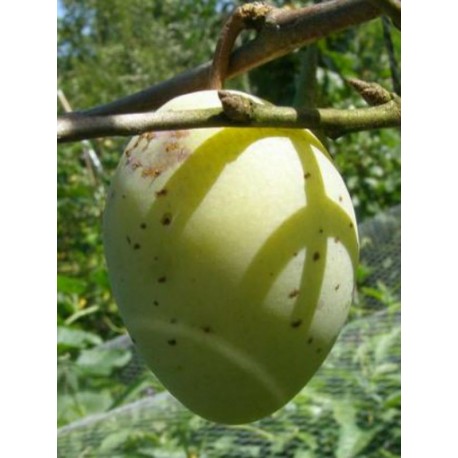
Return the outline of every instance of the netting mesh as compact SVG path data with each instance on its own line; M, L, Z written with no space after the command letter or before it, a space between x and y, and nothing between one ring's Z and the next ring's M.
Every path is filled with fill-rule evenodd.
M58 455L63 458L82 457L179 457L192 458L213 457L217 458L274 457L308 458L395 457L400 455L400 206L361 224L359 228L361 241L362 286L355 300L354 311L328 358L309 384L285 407L271 416L251 424L239 426L225 426L214 424L192 414L165 391L158 392L159 383L145 367L135 351L128 336L124 336L103 345L114 348L127 348L134 354L130 362L118 376L127 385L141 384L143 398L102 414L94 415L60 428L58 432Z

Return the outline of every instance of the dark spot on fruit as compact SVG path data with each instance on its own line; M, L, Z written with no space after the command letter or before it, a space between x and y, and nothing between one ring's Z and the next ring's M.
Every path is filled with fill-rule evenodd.
M143 178L150 177L156 178L157 177L161 174L161 171L154 167L146 167L148 168L144 168L142 172L142 176Z
M156 137L156 133L154 132L145 132L147 133L143 133L141 136L144 138L148 141L149 141Z
M154 259L156 261L158 261L159 257L158 259L158 256L154 256L153 260Z
M320 254L319 252L315 252L313 255L313 261L318 261L320 258Z
M343 201L343 197L340 195L338 198L339 202L342 202Z
M307 171L304 175L304 177L306 180L311 177L311 174L308 172Z
M154 306L159 306L159 302L156 300L153 301Z
M313 337L309 337L309 339L307 341L308 344L311 344L313 341Z
M335 237L334 239L335 243L339 243L340 241L339 237Z
M135 243L133 247L135 251L136 250L137 250L141 248L140 244L139 243Z
M177 142L172 141L165 144L165 151L168 153L177 152L175 151L179 150L179 146Z
M208 326L203 326L202 329L205 333L211 333L212 331L211 327L207 325Z
M122 198L125 199L126 197L126 195L124 194L122 194Z
M131 245L131 240L129 236L126 236L127 243L130 245Z
M322 234L324 233L322 232L324 232L322 228L319 228L319 233Z
M170 321L171 324L176 324L177 320L176 318L171 318Z
M322 349L321 348L317 348L316 351L317 354L321 353Z
M269 276L272 277L274 276L274 273L273 272L269 272Z
M168 342L169 345L174 346L178 343L177 342L176 339L169 339Z
M340 284L337 284L334 289L335 289L336 292L340 287Z
M135 345L137 343L136 339L132 337L131 338L132 341Z
M165 283L166 281L166 276L162 276L158 278L158 282L161 283Z
M175 138L181 138L185 137L189 135L189 130L175 130L170 133L171 136Z
M298 328L302 323L302 319L298 319L292 322L291 323L291 327L296 328Z
M141 140L141 136L138 136L134 145L132 146L132 150L136 148L139 144Z
M147 227L146 223L141 223L140 226L141 229L146 229Z
M297 289L295 289L291 291L288 295L289 298L294 298L298 296L300 291Z
M293 255L293 257L296 257L298 254L298 252L294 252Z
M166 188L161 189L160 191L156 191L156 196L159 197L167 195L167 191L168 192Z
M130 165L132 170L134 171L139 168L142 167L142 163L140 161L136 160L132 160L131 162L130 160Z
M352 229L354 226L352 222L350 222L349 227Z
M162 216L161 223L164 225L170 225L172 221L172 217L171 213L166 213Z

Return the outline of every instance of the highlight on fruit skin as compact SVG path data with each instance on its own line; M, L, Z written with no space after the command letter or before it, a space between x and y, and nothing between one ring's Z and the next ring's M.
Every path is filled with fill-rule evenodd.
M115 299L127 328L145 362L171 393L190 410L207 419L227 425L251 422L274 413L294 397L317 371L331 349L347 317L351 303L358 257L358 236L354 211L348 191L325 148L310 131L278 128L235 128L231 127L145 133L132 139L127 146L114 176L105 208L103 234L108 271ZM216 91L203 91L178 97L165 104L160 111L221 107ZM263 100L244 94L259 104Z

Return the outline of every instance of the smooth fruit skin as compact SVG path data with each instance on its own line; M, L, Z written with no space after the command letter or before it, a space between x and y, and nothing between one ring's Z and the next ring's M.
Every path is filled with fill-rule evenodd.
M213 128L147 133L133 138L127 146L114 177L104 213L104 243L109 275L114 295L127 328L147 364L172 394L192 411L212 421L229 424L251 422L275 412L299 392L318 369L333 345L347 317L351 303L358 257L358 238L354 209L344 183L323 146L309 131L277 128ZM162 107L161 111L221 106L216 91L204 91L177 97Z

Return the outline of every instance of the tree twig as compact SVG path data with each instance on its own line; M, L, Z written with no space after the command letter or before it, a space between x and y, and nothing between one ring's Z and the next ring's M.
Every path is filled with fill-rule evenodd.
M393 88L394 92L401 96L401 82L399 68L398 64L396 60L393 43L391 35L391 25L388 18L384 17L382 18L383 34L385 43L389 59Z
M78 117L65 115L58 122L58 142L76 141L85 138L94 138L104 136L129 136L149 131L214 127L273 127L322 129L327 136L334 138L353 132L370 129L400 126L400 98L396 98L377 106L350 110L329 108L322 109L281 107L254 104L248 98L223 91L219 91L223 108L180 111L125 114L102 116L79 115Z
M401 30L401 2L398 0L370 0L373 5L379 7L383 12L385 14L389 17L398 30Z
M209 84L209 88L218 90L222 89L224 81L227 77L231 53L236 40L241 31L245 29L254 28L258 30L262 27L268 14L274 9L274 8L259 2L256 2L243 5L237 8L224 25L217 44L210 70Z
M300 47L304 46L332 33L338 32L376 18L382 13L381 8L366 0L333 0L293 10L275 8L267 15L258 32L256 38L232 52L226 76L227 80L263 64L287 54ZM139 92L104 105L85 110L84 114L97 115L149 111L157 108L175 96L208 88L208 79L212 62L207 63L178 75L173 78Z

